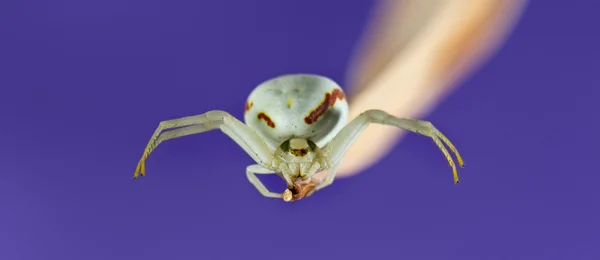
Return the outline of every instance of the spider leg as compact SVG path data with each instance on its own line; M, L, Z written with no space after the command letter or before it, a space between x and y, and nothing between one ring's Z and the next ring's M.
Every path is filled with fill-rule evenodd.
M154 151L160 143L167 140L200 133L212 130L219 128L239 145L258 164L267 166L270 165L272 154L271 150L255 131L225 111L214 110L203 114L159 122L159 125L150 139L136 168L134 174L134 179L140 175L145 176L145 162L152 151ZM162 132L174 128L178 129Z
M260 180L256 175L257 174L276 174L276 173L262 166L257 164L252 164L254 165L249 165L246 169L246 174L248 179L254 186L264 197L275 198L282 198L282 194L269 191Z
M335 179L335 175L336 175L338 168L341 163L341 159L340 161L336 162L329 170L328 174L324 181L322 182L312 191L307 195L309 196L314 192L322 189L332 184Z
M432 138L435 143L446 158L453 171L454 182L459 183L458 175L454 161L444 144L446 144L456 156L459 165L463 167L464 163L460 155L454 145L439 131L429 122L425 121L410 119L399 118L389 114L381 110L367 110L354 119L343 128L329 144L324 147L324 154L328 157L331 162L335 164L339 162L349 147L356 139L363 130L371 123L394 126Z

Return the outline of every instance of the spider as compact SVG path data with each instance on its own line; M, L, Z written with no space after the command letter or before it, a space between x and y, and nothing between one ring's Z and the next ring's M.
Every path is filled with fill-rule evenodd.
M256 163L246 167L246 175L249 181L263 196L271 198L280 198L287 202L299 200L332 184L338 167L346 151L364 129L371 123L394 126L432 138L447 160L453 171L454 182L459 183L456 167L453 159L443 143L445 143L456 156L459 166L464 167L463 161L453 144L428 121L399 118L380 110L367 110L346 124L349 112L345 94L338 84L326 77L313 74L290 74L273 78L259 84L250 94L246 102L244 116L245 124L225 111L215 110L202 114L174 119L160 122L146 147L134 173L134 179L146 175L145 162L152 151L164 141L180 137L204 132L218 128L240 146ZM270 192L257 176L261 174L276 174L285 180L288 188L282 193ZM325 170L330 170L323 181L315 181L314 174Z

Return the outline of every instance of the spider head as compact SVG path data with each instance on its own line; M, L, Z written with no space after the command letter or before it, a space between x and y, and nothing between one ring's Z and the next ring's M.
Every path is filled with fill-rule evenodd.
M277 156L282 160L281 163L285 163L287 167L284 167L282 174L288 176L288 188L284 196L284 200L288 201L293 200L298 200L304 197L310 196L314 191L319 181L311 177L317 172L323 169L323 163L324 159L319 147L312 140L301 138L291 138L280 145Z

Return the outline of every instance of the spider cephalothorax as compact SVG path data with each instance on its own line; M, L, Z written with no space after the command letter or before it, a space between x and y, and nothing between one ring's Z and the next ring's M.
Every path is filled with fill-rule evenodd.
M444 154L453 171L455 184L459 181L453 159L445 146L455 153L459 165L463 167L463 161L452 143L428 121L399 118L380 110L367 110L346 124L348 117L348 107L343 90L333 81L325 77L311 74L294 74L277 77L263 82L251 92L246 103L244 114L245 124L225 111L215 110L203 114L175 119L161 122L150 140L134 173L134 178L145 175L145 162L150 153L163 141L183 136L200 133L219 128L247 152L257 164L250 165L246 169L247 178L263 196L293 201L306 197L332 183L343 155L359 134L371 123L394 126L430 137ZM277 174L285 180L288 188L282 193L271 192L262 183L255 174ZM314 174L329 169L327 177L321 182L313 178Z

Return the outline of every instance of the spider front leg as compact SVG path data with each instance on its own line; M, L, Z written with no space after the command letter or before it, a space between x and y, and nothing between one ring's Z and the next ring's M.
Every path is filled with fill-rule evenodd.
M246 125L228 113L223 111L215 110L203 114L175 119L161 122L155 131L146 147L134 173L134 180L140 175L145 176L145 162L152 151L155 150L160 143L167 140L189 135L196 134L219 128L251 156L254 161L263 166L269 166L273 157L270 149L257 133ZM179 128L174 130L162 132L174 128Z
M246 169L246 174L249 181L249 182L253 184L254 186L263 196L271 198L282 198L283 195L281 193L277 193L269 191L260 180L256 175L257 174L276 174L276 173L260 165L256 164L252 165L249 165Z
M335 178L336 173L338 168L341 163L341 160L338 160L337 162L333 164L333 165L329 170L328 174L324 181L319 184L314 190L315 191L310 192L307 196L309 196L313 193L326 187L332 184Z
M445 143L456 156L459 164L462 168L464 165L463 160L454 145L439 131L429 122L425 121L410 119L399 118L381 110L367 110L354 119L343 128L329 144L324 147L324 153L333 164L338 164L349 147L356 139L363 130L371 123L394 126L432 138L435 143L445 156L449 164L452 168L455 183L459 183L458 175L454 161L444 144ZM335 178L335 172L331 171L329 175L333 174L332 178Z

